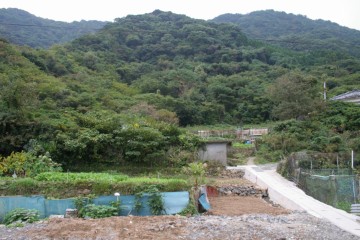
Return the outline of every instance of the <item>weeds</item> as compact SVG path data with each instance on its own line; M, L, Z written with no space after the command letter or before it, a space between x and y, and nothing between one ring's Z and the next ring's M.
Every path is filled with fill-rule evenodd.
M23 226L24 223L32 223L38 221L40 216L38 211L33 209L30 209L16 208L5 215L3 223L6 225L9 225L14 224L18 226L19 224Z

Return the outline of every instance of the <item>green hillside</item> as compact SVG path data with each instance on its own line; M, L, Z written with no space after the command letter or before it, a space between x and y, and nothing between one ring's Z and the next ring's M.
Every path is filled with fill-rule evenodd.
M306 16L290 14L283 12L279 12L270 10L258 11L243 15L241 14L224 14L217 17L211 21L221 23L232 23L238 25L245 34L250 38L256 39L280 46L299 51L306 51L329 50L335 51L344 54L349 54L360 58L360 31L343 27L335 23L329 21L319 20L309 20Z
M95 32L104 26L107 22L95 21L84 21L68 23L41 18L19 9L11 8L2 8L0 11L0 37L6 39L12 43L19 45L26 45L32 47L47 48L55 44L61 44L72 40L83 35Z
M198 138L184 131L181 127L196 125L207 125L223 123L235 125L262 123L276 120L303 119L301 123L287 123L277 128L282 135L288 129L292 134L277 136L278 145L268 145L275 151L279 148L286 153L306 146L298 131L305 131L311 138L341 134L346 131L359 129L359 112L355 106L326 104L322 99L323 80L328 82L328 96L359 88L360 60L348 54L339 54L332 51L293 51L255 41L242 32L240 28L232 24L219 24L190 18L186 16L157 10L149 14L129 16L117 19L97 32L80 37L66 44L53 46L47 50L16 46L5 40L0 40L0 124L0 155L6 156L23 150L37 157L48 152L55 161L67 167L97 163L107 163L120 165L133 164L151 166L181 166L195 159L194 150L201 144ZM21 160L21 156L14 155L6 161ZM282 145L287 137L291 138L291 144Z

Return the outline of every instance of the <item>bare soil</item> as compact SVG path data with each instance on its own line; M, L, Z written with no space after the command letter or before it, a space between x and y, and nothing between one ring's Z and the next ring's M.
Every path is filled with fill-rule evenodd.
M156 216L144 217L132 216L85 220L81 219L52 219L42 222L28 225L22 228L9 229L4 227L0 227L0 240L41 240L66 239L73 240L102 239L110 240L125 239L132 240L145 239L168 240L175 239L202 240L267 239L336 239L349 240L358 238L338 228L327 221L314 217L302 212L290 212L279 207L275 207L261 199L249 197L219 197L210 199L214 209L209 214L190 217L176 216Z
M115 217L100 219L91 219L87 220L79 219L75 219L53 218L41 224L34 224L34 227L27 229L26 227L18 232L13 238L4 238L0 237L0 239L94 239L182 239L181 236L188 240L186 236L191 235L188 228L190 218L179 216L152 216L146 217L128 216L126 217ZM251 197L224 196L214 197L209 199L211 204L212 210L207 213L208 215L231 216L239 216L245 214L267 214L271 215L288 214L288 211L280 207L273 206L261 198Z
M272 215L287 214L291 212L279 206L274 205L268 202L261 198L253 197L228 196L220 196L218 197L213 197L209 198L210 203L212 208L209 212L209 214L217 215L236 216L247 214L268 214Z

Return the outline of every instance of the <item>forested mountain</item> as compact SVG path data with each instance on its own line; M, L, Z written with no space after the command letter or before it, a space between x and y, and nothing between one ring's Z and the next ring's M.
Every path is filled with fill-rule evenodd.
M221 23L233 23L239 26L244 33L250 38L257 39L264 41L294 50L305 51L311 51L317 49L326 49L344 53L360 57L360 31L341 26L335 23L329 21L319 20L309 20L306 16L290 14L283 12L279 12L271 10L257 11L247 14L224 14L217 17L211 21Z
M158 164L165 160L180 165L189 160L193 155L183 151L196 147L197 140L184 133L178 126L225 123L240 125L247 123L262 123L270 120L305 119L315 116L335 114L334 120L325 124L334 129L355 129L359 126L357 121L350 121L359 113L349 106L344 114L338 105L337 111L324 112L325 104L321 96L323 81L328 81L329 96L359 87L360 67L359 59L346 54L337 54L330 50L299 52L279 48L252 40L233 24L220 24L190 18L186 16L157 10L148 14L129 16L117 19L92 35L85 35L63 45L56 45L48 49L35 49L28 47L15 46L4 40L0 40L0 134L0 154L6 156L12 152L22 150L43 152L48 151L56 161L66 164L98 162L104 161L122 163L132 162Z
M53 45L68 42L82 35L95 32L104 26L107 22L95 21L84 21L68 23L41 18L19 9L11 8L6 9L2 8L0 11L0 37L6 39L12 43L20 45L26 45L32 47L48 48Z

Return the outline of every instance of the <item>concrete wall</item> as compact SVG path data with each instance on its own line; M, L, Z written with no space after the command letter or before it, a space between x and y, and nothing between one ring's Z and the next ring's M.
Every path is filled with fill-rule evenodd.
M228 142L207 142L204 150L200 150L199 153L199 158L204 161L208 160L213 161L217 161L224 165L227 165L227 150Z

